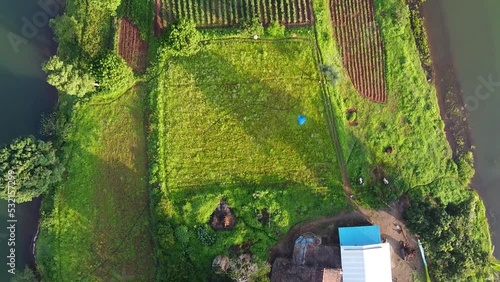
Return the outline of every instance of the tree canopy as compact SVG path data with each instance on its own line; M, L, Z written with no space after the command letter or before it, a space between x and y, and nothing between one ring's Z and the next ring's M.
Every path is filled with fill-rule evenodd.
M54 32L56 39L59 43L64 42L70 43L75 41L82 30L82 24L77 22L74 16L62 15L50 20L50 25Z
M474 222L478 220L476 211L477 200L472 196L459 203L452 202L446 205L442 204L441 200L423 199L412 203L411 207L405 210L405 217L408 221L408 226L412 232L420 234L423 242L427 246L430 264L431 273L437 281L471 281L471 279L478 279L482 281L486 280L491 274L488 270L491 262L490 251L485 249L483 240L478 237L478 230L471 228Z
M31 136L26 138L19 138L13 141L11 144L0 149L0 198L8 200L9 186L14 187L10 190L16 192L15 198L17 203L27 202L47 191L52 185L60 181L64 170L57 158L55 150L50 142L44 142Z
M93 64L92 68L92 72L96 79L99 85L100 90L108 91L112 91L124 86L129 85L133 80L134 75L132 70L123 59L115 53L110 52L97 59L97 61Z
M42 67L47 74L47 82L57 88L61 92L81 97L90 92L94 91L94 79L87 73L77 68L73 65L63 61L57 56L53 56Z
M88 0L87 3L92 7L94 7L100 9L104 9L109 11L112 13L114 13L121 2L121 0Z
M12 277L11 282L32 282L37 281L36 277L33 271L27 266L26 266L23 272L17 272L15 276Z

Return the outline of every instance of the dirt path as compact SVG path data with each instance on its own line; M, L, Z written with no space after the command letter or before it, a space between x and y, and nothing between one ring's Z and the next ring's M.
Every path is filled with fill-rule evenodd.
M325 109L326 113L326 119L332 143L335 149L339 166L341 171L341 175L343 184L343 188L346 196L347 203L350 204L350 196L351 194L346 164L342 151L337 130L335 124L335 117L332 104L326 84L328 82L323 73L320 71L321 78L322 96ZM314 46L316 52L318 63L322 65L324 64L322 55L317 38L317 32L316 27L314 24L313 26L316 36L315 35ZM315 18L314 14L312 18Z
M384 210L368 210L358 206L358 211L344 213L331 217L313 219L299 223L291 227L291 229L280 242L270 249L269 254L269 262L273 263L275 259L279 257L286 258L292 258L295 239L304 233L311 232L321 237L324 245L338 245L339 240L338 235L338 227L347 226L378 225L380 228L381 236L391 247L391 264L393 281L404 282L411 282L415 280L413 278L423 274L423 266L416 239L409 231L406 227L403 220L403 211L407 203L407 198L403 197ZM406 242L415 252L409 259L405 260L402 257L400 241Z

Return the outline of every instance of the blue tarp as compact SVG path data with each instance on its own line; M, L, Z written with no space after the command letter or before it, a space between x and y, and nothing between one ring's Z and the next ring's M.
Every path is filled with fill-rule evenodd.
M303 125L306 121L306 117L303 115L299 115L297 120L299 124L299 125Z
M339 237L341 246L360 246L376 244L380 244L381 242L380 230L379 226L358 226L356 227L343 227L339 228Z

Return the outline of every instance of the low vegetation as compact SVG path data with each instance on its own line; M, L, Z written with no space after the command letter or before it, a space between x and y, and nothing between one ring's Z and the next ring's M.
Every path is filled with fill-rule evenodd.
M139 85L116 99L111 101L97 97L88 103L75 108L70 121L74 126L66 138L62 158L67 161L67 176L54 194L44 200L43 207L43 220L37 244L37 257L38 269L46 281L92 281L116 279L131 279L141 281L151 281L154 276L154 259L150 256L153 251L150 235L147 175L146 137L145 126L145 88Z
M345 199L340 181L340 173L324 118L318 67L315 63L313 50L309 40L262 41L235 39L231 40L205 42L197 53L187 57L164 57L161 67L166 70L159 76L153 96L158 126L157 160L154 166L154 184L160 187L154 195L160 270L159 275L173 281L206 281L212 259L219 254L230 255L231 249L246 248L263 261L267 258L267 249L286 233L291 225L303 219L321 215L335 214L345 207ZM225 201L236 211L237 223L232 231L211 231L208 223L211 215L221 200ZM307 122L302 127L296 122L299 114L307 115ZM212 240L201 239L199 230L206 230Z

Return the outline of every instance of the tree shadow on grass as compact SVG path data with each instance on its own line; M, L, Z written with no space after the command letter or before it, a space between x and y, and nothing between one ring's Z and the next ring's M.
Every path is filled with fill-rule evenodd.
M276 144L284 144L300 157L303 163L314 175L313 183L317 186L325 186L331 189L340 189L340 175L334 150L326 125L320 87L311 83L311 78L307 77L302 81L287 81L275 84L266 77L257 77L240 68L222 56L209 51L202 50L199 54L187 59L179 59L175 61L196 78L195 85L202 95L204 101L218 111L225 113L214 120L206 120L207 128L204 138L206 143L219 143L219 135L210 133L219 131L224 132L225 123L229 119L235 120L256 145L260 153L271 156ZM192 61L202 62L204 66L214 66L209 77L193 66ZM304 114L308 119L302 127L297 122L298 114ZM224 85L224 78L231 78L232 83ZM235 172L234 177L242 177ZM291 171L297 167L290 167ZM256 63L255 68L260 68Z
M77 122L76 131L65 148L65 157L68 161L66 178L56 192L55 210L48 221L55 226L41 230L37 257L47 279L55 281L115 280L127 278L148 281L153 279L154 272L151 268L155 264L151 254L153 250L149 218L149 196L147 180L147 162L145 144L135 144L135 139L131 139L133 145L129 146L125 141L112 146L106 141L120 136L107 133L100 127L115 126L104 122L93 126L90 122ZM104 119L111 119L108 114L104 113ZM142 121L142 117L129 117ZM77 115L74 120L80 120ZM80 110L80 114L87 112ZM119 111L128 109L124 107Z

